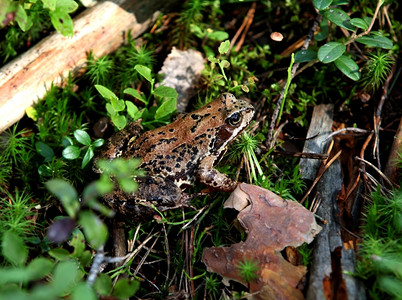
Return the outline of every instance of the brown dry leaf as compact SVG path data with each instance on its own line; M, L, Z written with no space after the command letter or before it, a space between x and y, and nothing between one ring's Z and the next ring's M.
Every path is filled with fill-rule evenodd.
M296 288L306 272L306 266L295 266L285 260L280 252L287 246L297 247L306 242L310 243L321 228L316 222L313 214L297 202L285 200L268 190L255 186L242 183L236 189L225 203L225 207L243 207L246 199L250 204L238 213L238 220L248 234L246 241L234 244L230 247L215 247L204 250L202 259L210 271L218 273L224 278L225 284L230 280L234 280L248 286L239 274L238 262L251 261L257 261L259 268L257 272L258 278L251 282L249 286L251 293L255 293L252 299L303 299L303 293Z

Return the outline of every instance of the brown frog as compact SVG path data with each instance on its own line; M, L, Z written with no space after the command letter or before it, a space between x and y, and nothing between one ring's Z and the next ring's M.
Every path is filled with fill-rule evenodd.
M254 107L246 101L237 99L232 94L224 93L217 99L197 110L180 117L170 124L163 127L148 131L140 135L141 127L136 123L131 123L123 130L117 133L107 141L101 153L98 158L114 159L118 157L127 158L142 158L142 163L139 167L147 172L145 178L135 178L139 183L139 188L137 192L130 194L117 190L105 196L105 201L115 210L128 216L143 220L155 214L155 210L150 206L154 205L158 210L162 211L183 205L188 198L181 190L185 187L191 185L197 180L212 188L224 191L233 191L238 183L213 168L226 151L226 146L236 138L249 124L254 114Z

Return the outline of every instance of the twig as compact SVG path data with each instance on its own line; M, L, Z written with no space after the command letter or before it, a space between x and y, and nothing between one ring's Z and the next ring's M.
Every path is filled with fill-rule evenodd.
M192 226L190 232L189 254L189 270L190 278L193 278L194 276L194 271L192 263L192 258L194 254L194 226ZM191 280L190 283L190 294L192 299L195 299L195 285L194 280Z
M152 248L153 248L157 241L159 237L160 236L157 236L154 241L150 248L147 251L138 264L134 272L133 271L133 276L135 276L136 275L143 264L145 260L148 256Z
M290 152L274 150L274 151L270 152L275 155L288 156L304 158L315 159L319 159L323 160L328 158L328 154L313 153L305 152Z
M358 136L371 133L371 131L363 129L351 127L347 127L334 132L329 135L325 138L323 142L325 142L334 137L339 135L343 133L346 133L343 135L354 135Z
M328 161L323 162L323 163L317 173L317 175L313 182L313 183L305 195L301 200L300 202L301 204L304 202L315 186L319 181L325 172L340 155L342 152L342 150L340 150L340 151L336 153L334 157L332 157L330 161L326 162ZM332 147L332 142L330 147L331 149ZM329 153L330 151L331 150L327 151Z
M391 187L394 186L398 188L399 188L399 185L395 183L393 183L389 180L387 176L382 173L378 168L368 161L357 156L356 155L355 159L368 165L372 167L381 177L387 181L387 182Z
M167 268L165 284L166 285L168 281L170 273L170 260L169 239L168 239L166 230L165 223L162 224L163 229L165 244L167 263Z
M230 54L230 51L236 42L241 33L242 33L243 29L245 29L249 22L250 23L250 25L254 16L255 8L256 4L255 1L252 5L243 21L242 25L240 27L233 38L232 39L230 45L229 52ZM245 30L247 31L249 27L248 25L248 28ZM251 17L251 22L250 22L249 21ZM237 49L237 47L235 48ZM235 50L237 51L239 50Z
M253 21L255 13L256 3L257 2L253 2L251 7L248 12L246 17L245 20L247 22L244 30L239 41L236 46L235 51L237 51L238 52L241 48L243 44L247 33Z

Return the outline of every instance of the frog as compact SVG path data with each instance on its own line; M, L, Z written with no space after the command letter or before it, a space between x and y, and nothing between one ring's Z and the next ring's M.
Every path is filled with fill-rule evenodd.
M110 160L120 157L124 159L139 158L141 162L139 168L145 171L146 175L135 179L138 183L138 190L133 193L125 193L119 188L104 196L104 200L112 209L126 216L140 220L145 220L156 215L155 207L160 212L188 205L190 198L184 190L198 181L202 183L212 190L232 192L239 183L213 168L221 159L230 143L249 126L254 114L254 107L247 101L240 99L229 93L223 93L215 100L192 112L178 116L175 121L165 126L147 131L142 133L142 126L137 122L133 122L107 140L97 159L101 158Z

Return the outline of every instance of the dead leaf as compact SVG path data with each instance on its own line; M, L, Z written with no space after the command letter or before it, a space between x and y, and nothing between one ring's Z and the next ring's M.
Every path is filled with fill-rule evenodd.
M255 294L252 299L303 299L303 293L296 288L306 272L306 266L295 266L285 260L280 252L287 246L297 247L306 242L310 243L314 237L321 229L315 221L314 215L297 202L285 200L268 190L255 186L242 183L236 189L225 203L225 207L241 207L246 199L250 204L239 213L237 219L248 234L246 241L235 244L230 247L215 247L204 250L202 259L210 271L218 273L222 276L225 284L230 280L234 280L248 286L239 273L239 263L248 260L257 261L259 266L257 273L258 278L249 283L250 292Z

